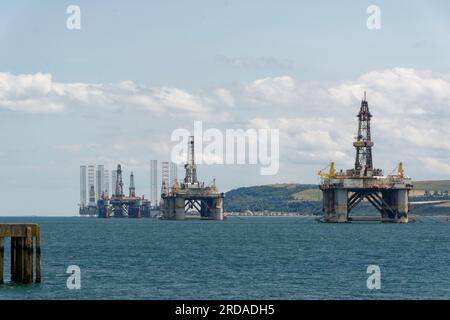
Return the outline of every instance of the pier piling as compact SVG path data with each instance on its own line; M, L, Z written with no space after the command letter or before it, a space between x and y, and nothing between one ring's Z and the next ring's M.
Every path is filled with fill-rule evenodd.
M0 237L0 284L3 284L3 278L4 260L4 238Z
M40 227L36 224L0 224L0 284L3 284L4 262L4 239L8 237L11 238L11 264L10 269L12 282L28 284L33 282L33 274L34 264L36 267L36 276L35 283L41 283L41 263L40 240ZM34 247L36 247L36 261L34 257Z

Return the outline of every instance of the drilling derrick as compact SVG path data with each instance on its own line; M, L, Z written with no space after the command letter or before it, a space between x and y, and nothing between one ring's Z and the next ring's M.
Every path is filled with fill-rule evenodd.
M112 212L112 216L118 218L128 217L128 207L126 202L125 202L123 190L123 186L122 171L121 166L122 165L118 164L116 172L116 181L115 185L116 187L114 196L111 199Z
M372 115L369 110L368 103L366 99L366 93L364 93L364 98L361 103L360 113L357 115L358 119L358 133L356 139L353 145L356 149L355 172L358 175L366 176L373 170L372 151L373 142L371 140L370 123Z
M135 189L134 176L133 172L131 172L130 179L129 196L130 197L135 197Z
M329 173L322 171L318 172L322 179L320 187L323 193L323 222L333 222L337 223L361 220L367 221L367 216L363 219L349 216L350 212L360 203L365 200L372 205L381 215L381 222L398 222L407 223L409 210L409 192L412 188L411 179L405 176L402 163L400 163L396 173L384 176L381 169L374 169L372 155L373 142L371 138L371 128L370 123L372 116L369 110L365 92L358 116L358 131L356 139L353 145L356 150L355 167L349 170L336 172L334 166L334 162L331 162Z
M123 187L122 172L120 163L117 167L116 176L116 183L115 196L116 198L120 198L124 196L123 191Z
M135 188L134 175L132 171L130 175L129 197L125 199L128 210L128 217L133 218L140 218L144 210L142 205L143 203L143 199L136 197Z
M194 136L190 136L189 138L188 145L188 155L187 162L184 167L185 167L186 173L184 181L187 184L198 184L197 175L197 168L195 162Z
M223 220L223 202L224 194L219 192L215 184L215 178L210 186L205 186L204 182L199 182L197 176L197 166L195 162L194 136L190 136L188 140L187 162L184 167L186 172L183 183L179 184L175 178L173 184L170 188L165 187L167 182L163 178L163 185L160 204L160 208L163 219L178 220L185 220L187 214L198 215L203 219L216 220Z

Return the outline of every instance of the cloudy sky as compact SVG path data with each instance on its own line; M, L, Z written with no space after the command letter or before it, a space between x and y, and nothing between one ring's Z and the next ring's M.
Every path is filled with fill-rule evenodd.
M149 194L149 159L167 160L170 156L172 131L179 128L193 129L194 120L202 120L204 129L271 128L280 130L280 169L276 176L261 176L258 165L199 166L199 177L207 182L215 175L219 187L225 191L236 187L281 182L318 183L316 172L334 160L339 168L350 168L354 161L353 138L356 133L356 115L363 92L367 91L369 103L373 115L374 163L389 173L400 160L404 161L407 174L417 180L450 178L450 37L450 1L224 1L193 1L16 1L0 5L0 177L1 215L75 215L79 199L79 165L84 164L103 164L109 169L121 162L127 175L134 170L138 194ZM81 30L68 30L66 8L73 3L81 8ZM368 5L377 4L381 10L381 30L369 30L366 25Z

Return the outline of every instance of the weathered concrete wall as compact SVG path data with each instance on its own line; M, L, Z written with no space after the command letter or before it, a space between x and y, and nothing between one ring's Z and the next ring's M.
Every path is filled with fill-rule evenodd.
M335 211L337 222L342 223L348 222L348 190L346 189L335 189L334 192L335 207Z
M4 259L4 238L8 237L11 238L11 281L15 282L28 284L33 282L34 254L34 239L36 239L36 281L38 284L41 280L41 262L40 239L40 229L39 225L33 224L0 224L0 283L3 283Z
M211 218L215 220L223 220L223 199L221 198L214 200L213 203L211 215L212 215Z
M185 198L181 197L178 197L174 199L175 205L175 219L178 220L184 220L186 219L185 208Z

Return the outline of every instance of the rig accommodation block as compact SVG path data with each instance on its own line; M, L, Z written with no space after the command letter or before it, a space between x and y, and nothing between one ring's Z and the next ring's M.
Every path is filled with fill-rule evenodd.
M320 188L323 194L323 215L322 222L343 223L358 220L349 216L349 215L361 201L366 200L375 207L380 214L382 222L391 222L408 223L409 205L409 192L413 187L410 178L404 175L403 164L399 163L396 173L384 176L382 170L373 168L372 153L373 142L371 138L370 121L372 119L365 93L358 116L359 125L357 138L353 145L356 149L355 168L345 171L336 172L332 161L327 172L320 170L319 174L322 178Z
M160 207L162 219L175 220L185 220L187 212L191 210L197 211L202 219L217 220L224 220L223 207L224 194L218 191L214 179L210 186L205 186L204 182L199 182L197 178L197 168L194 157L194 137L190 136L188 143L188 160L185 166L186 174L183 182L180 185L176 179L170 189L164 180L162 185Z

